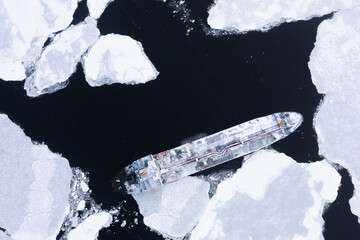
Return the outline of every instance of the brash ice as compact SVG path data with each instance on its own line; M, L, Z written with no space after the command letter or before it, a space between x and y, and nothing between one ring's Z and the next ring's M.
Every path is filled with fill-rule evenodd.
M138 193L156 188L168 183L173 182L181 178L204 170L220 164L256 151L284 138L293 132L301 125L303 118L301 114L294 112L281 112L258 118L248 121L203 138L193 141L172 149L153 155L150 154L135 161L120 171L113 181L113 186L114 190L125 194Z

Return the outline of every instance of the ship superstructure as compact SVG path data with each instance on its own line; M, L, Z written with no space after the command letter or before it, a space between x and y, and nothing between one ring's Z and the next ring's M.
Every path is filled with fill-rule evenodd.
M123 169L113 181L113 186L116 191L124 193L138 193L156 188L184 177L203 170L245 155L265 147L287 136L294 131L301 125L303 118L301 114L294 112L281 112L254 119L216 133L185 144L175 148L158 153L154 155L148 155L135 161Z

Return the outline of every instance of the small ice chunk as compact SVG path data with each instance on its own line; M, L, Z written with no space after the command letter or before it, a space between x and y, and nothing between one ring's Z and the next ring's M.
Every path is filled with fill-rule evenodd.
M112 215L106 212L101 212L92 215L88 217L80 224L68 234L68 240L93 240L97 238L98 234L98 233L102 228L109 227L112 221Z
M89 10L90 16L96 19L98 19L104 11L107 6L114 0L87 0L87 5Z
M265 31L284 22L288 22L300 20L306 20L316 16L321 16L342 9L346 9L351 7L360 6L359 1L355 0L322 0L318 1L308 0L267 0L263 1L255 0L218 0L214 6L209 11L208 23L213 29L236 30L243 32L257 30Z
M42 0L28 0L24 2L23 0L0 0L0 33L1 37L0 48L0 78L4 80L21 80L25 79L25 73L26 63L32 62L39 54L43 44L51 33L65 29L71 23L73 14L77 6L77 0L54 0L50 1ZM27 60L23 61L26 55ZM35 47L38 50L34 51ZM33 59L29 60L30 56Z
M67 85L67 80L76 70L76 66L85 52L97 39L100 33L96 26L96 21L88 16L85 21L77 25L73 25L59 34L55 36L52 42L44 51L41 57L35 66L35 70L32 75L27 78L24 87L27 91L27 95L34 97L46 93L51 93L63 88Z
M87 184L83 181L81 181L80 184L81 187L83 192L85 192L89 191L89 188Z
M6 115L0 113L0 200L0 219L1 227L6 229L14 240L33 239L31 240L54 239L60 230L64 218L66 214L70 189L70 183L72 176L71 169L67 160L59 155L51 152L46 145L37 145L33 143L30 138L26 136L21 128L10 121Z
M127 36L115 34L107 34L109 35L101 36L100 38L91 48L86 56L85 56L83 64L86 80L91 86L100 86L106 84L120 83L131 84L136 84L143 83L155 79L159 73L157 71L146 55L140 42L138 42Z
M359 26L360 18L360 7L350 10L345 10L335 13L333 19L323 21L318 28L315 46L310 57L309 66L313 82L319 92L326 95L315 117L315 127L318 137L319 149L319 153L331 161L339 164L348 169L354 183L355 193L350 202L351 209L354 214L360 216L360 165L358 164L360 157L360 148L359 144L360 128L360 83L359 79L360 73L360 30Z
M120 226L123 227L127 226L126 225L126 220L123 220Z
M77 210L80 211L85 209L85 202L86 201L82 200L78 203Z
M268 150L261 150L248 158L243 165L233 176L218 185L217 191L208 204L198 224L192 232L190 239L311 239L322 239L322 230L323 224L322 213L325 202L330 202L335 200L341 177L334 168L325 161L308 164L299 164L284 154Z
M198 221L205 208L205 207L209 200L208 194L209 188L209 183L194 177L186 177L176 182L166 185L162 188L139 194L132 194L139 206L140 212L144 217L144 223L151 228L168 237L176 238L180 238L190 231L191 231Z

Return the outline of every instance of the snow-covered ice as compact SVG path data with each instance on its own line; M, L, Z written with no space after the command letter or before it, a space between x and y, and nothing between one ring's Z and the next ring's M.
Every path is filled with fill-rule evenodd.
M209 187L209 183L194 177L186 177L176 182L166 185L160 189L155 189L151 191L133 195L139 206L140 212L144 217L144 223L151 228L154 229L167 237L176 238L182 238L187 233L191 231L198 221L206 206L209 200L208 193Z
M98 19L104 11L108 4L115 0L87 0L87 5L89 10L90 16L96 19Z
M257 30L266 31L284 22L288 22L300 20L306 20L316 16L321 16L341 9L345 9L360 5L359 1L355 0L320 0L316 1L312 0L267 0L263 1L255 0L218 0L214 6L213 5L209 11L208 24L215 29L234 30L242 32Z
M220 183L215 194L208 204L198 224L193 231L190 239L318 239L322 239L322 228L323 224L322 213L325 203L335 200L341 177L330 164L324 161L308 164L299 164L289 157L276 151L262 150L250 156L233 177Z
M12 240L11 237L10 238L7 234L0 230L0 240Z
M159 73L157 71L146 55L144 51L141 43L134 40L130 37L116 34L107 34L109 35L101 36L100 38L90 49L88 53L84 58L83 66L85 74L86 80L91 86L100 86L106 84L120 83L131 84L136 84L143 83L155 79Z
M51 93L65 87L68 79L76 70L77 63L81 60L81 57L92 44L97 40L100 33L96 26L96 22L93 18L87 17L84 22L70 27L54 37L53 41L46 48L38 62L36 63L34 72L26 80L24 88L25 87L28 96L38 96L45 93Z
M359 142L360 130L360 82L359 78L360 74L360 29L359 25L360 19L360 8L351 9L337 12L332 19L324 21L319 25L315 46L310 57L309 66L313 82L317 88L318 92L326 94L322 104L320 106L315 118L315 128L318 135L319 150L321 154L331 161L339 164L348 169L355 187L355 195L350 201L351 208L353 213L360 216L360 167L359 163L360 159L360 146Z
M26 136L21 128L13 123L5 114L0 114L0 193L0 227L6 229L11 236L13 240L17 240L30 239L35 240L54 239L58 233L66 213L66 208L68 204L68 197L70 190L70 183L72 176L71 169L67 160L59 155L51 152L46 145L38 144L34 144L29 137Z
M0 3L0 34L2 37L0 44L0 78L4 80L21 80L25 79L26 63L30 63L40 54L42 46L50 34L65 29L71 23L73 14L77 6L77 0L54 0L50 1L42 0L2 0Z
M90 216L87 218L80 224L68 234L68 239L71 240L92 240L97 239L98 233L99 232L101 228L110 226L110 224L112 221L112 216L110 213L106 212L100 212Z
M3 37L0 46L0 78L4 80L26 80L24 87L28 96L35 97L45 93L51 93L63 88L67 85L69 77L76 71L76 67L79 61L83 60L84 70L88 83L92 86L99 86L104 84L121 83L134 84L143 83L155 79L159 74L146 55L141 44L127 36L112 34L99 38L100 33L96 26L96 20L112 0L87 0L90 16L85 21L79 24L68 27L71 22L78 0L55 0L50 2L43 0L30 0L24 3L19 0L5 0L0 2L0 33ZM85 60L82 58L86 52L96 41L96 45L92 47ZM47 45L46 41L51 43Z

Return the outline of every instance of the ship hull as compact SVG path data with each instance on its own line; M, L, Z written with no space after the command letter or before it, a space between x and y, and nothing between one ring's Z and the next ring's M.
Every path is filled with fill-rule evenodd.
M284 112L273 114L255 119L249 121L224 130L219 132L182 145L178 147L153 155L149 155L135 161L123 169L115 178L113 182L114 190L123 193L138 193L160 187L165 184L178 180L183 177L193 174L256 151L284 138L297 129L301 124L303 120L301 114L293 112Z

